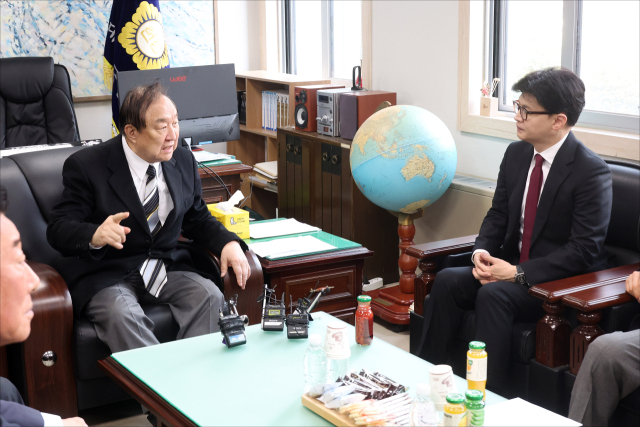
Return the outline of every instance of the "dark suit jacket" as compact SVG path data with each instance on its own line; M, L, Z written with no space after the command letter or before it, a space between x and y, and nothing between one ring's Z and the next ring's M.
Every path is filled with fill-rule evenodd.
M66 256L55 266L67 283L73 300L74 312L79 315L86 302L100 290L114 284L130 273L134 272L148 256L165 260L168 271L196 271L187 250L176 248L180 234L219 255L229 241L238 241L245 251L247 246L234 234L228 231L210 213L201 197L202 190L196 162L190 152L181 146L176 149L171 160L161 163L163 172L174 206L160 232L152 239L143 210L142 204L136 191L122 145L122 137L118 136L102 144L78 151L66 160L63 169L63 180L64 188L61 201L53 207L47 230L47 237L51 246ZM122 250L107 246L99 250L89 250L89 244L95 232L108 216L128 211L131 215L119 224L131 228ZM219 272L198 272L216 283L221 283Z
M612 202L612 182L610 169L605 162L585 146L570 132L554 159L539 200L530 247L530 259L521 265L528 282L532 285L560 279L609 267L608 258L604 250L604 243L610 219ZM474 249L485 249L491 254L515 265L519 263L520 252L518 248L521 208L528 171L534 150L532 145L522 140L509 145L502 161L492 205L482 224Z
M44 420L40 412L34 409L18 403L0 400L0 427L39 427L44 426Z

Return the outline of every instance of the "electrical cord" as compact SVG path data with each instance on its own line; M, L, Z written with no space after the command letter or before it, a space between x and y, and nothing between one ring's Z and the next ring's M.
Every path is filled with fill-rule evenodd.
M250 177L250 194L244 199L242 201L239 205L239 208L241 208L248 199L252 196L253 182L253 176L246 174L240 186L241 188L247 175Z
M227 186L218 174L212 169L208 166L196 160L197 163L200 168L212 178L216 180L220 185L224 187L228 194L228 197L231 198L231 194Z

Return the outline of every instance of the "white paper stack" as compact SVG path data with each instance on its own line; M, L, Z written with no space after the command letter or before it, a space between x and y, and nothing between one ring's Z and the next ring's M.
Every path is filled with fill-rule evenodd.
M249 247L259 256L264 258L268 257L273 258L278 258L303 255L312 253L328 251L336 249L336 247L322 241L312 236L301 236L274 240L250 244Z
M287 220L264 222L250 225L250 237L253 239L257 239L303 233L308 232L318 231L319 227L315 227L299 222L294 219L285 219Z
M212 153L207 151L201 150L203 151L192 151L193 155L197 162L208 162L217 160L228 159L235 159L235 156L221 153Z

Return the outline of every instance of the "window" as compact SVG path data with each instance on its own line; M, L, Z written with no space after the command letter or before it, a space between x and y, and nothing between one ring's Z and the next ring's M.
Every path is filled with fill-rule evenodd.
M576 72L583 80L587 89L585 108L580 118L579 125L635 130L640 129L640 45L640 1L588 1L576 0L530 1L492 0L489 4L488 51L490 55L486 66L487 82L496 76L501 79L496 96L499 98L500 110L512 111L512 103L519 95L511 91L511 86L520 78L530 71L551 66L562 66Z
M314 77L351 79L353 66L361 65L362 55L362 2L351 0L284 0L281 7L283 42L283 72Z

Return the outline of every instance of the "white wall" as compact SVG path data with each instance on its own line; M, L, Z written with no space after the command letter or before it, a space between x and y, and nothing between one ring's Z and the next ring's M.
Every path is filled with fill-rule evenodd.
M87 102L75 103L74 107L79 126L80 136L81 140L96 139L101 139L105 141L111 138L111 100L106 101Z
M259 33L259 17L258 2L247 0L218 0L219 45L220 63L235 63L236 71L256 70L260 68ZM111 101L99 101L97 102L84 102L75 104L75 108L82 139L101 139L105 141L111 138Z
M260 69L259 20L259 9L258 2L249 0L218 0L218 15L219 55L220 63L234 63L237 72Z
M458 172L496 180L500 163L509 141L501 139L456 131L457 115L458 24L458 1L398 1L382 0L373 2L372 19L372 33L373 89L395 91L398 95L398 103L414 105L424 108L438 116L447 125L455 140L458 152ZM479 81L478 94L481 86Z

